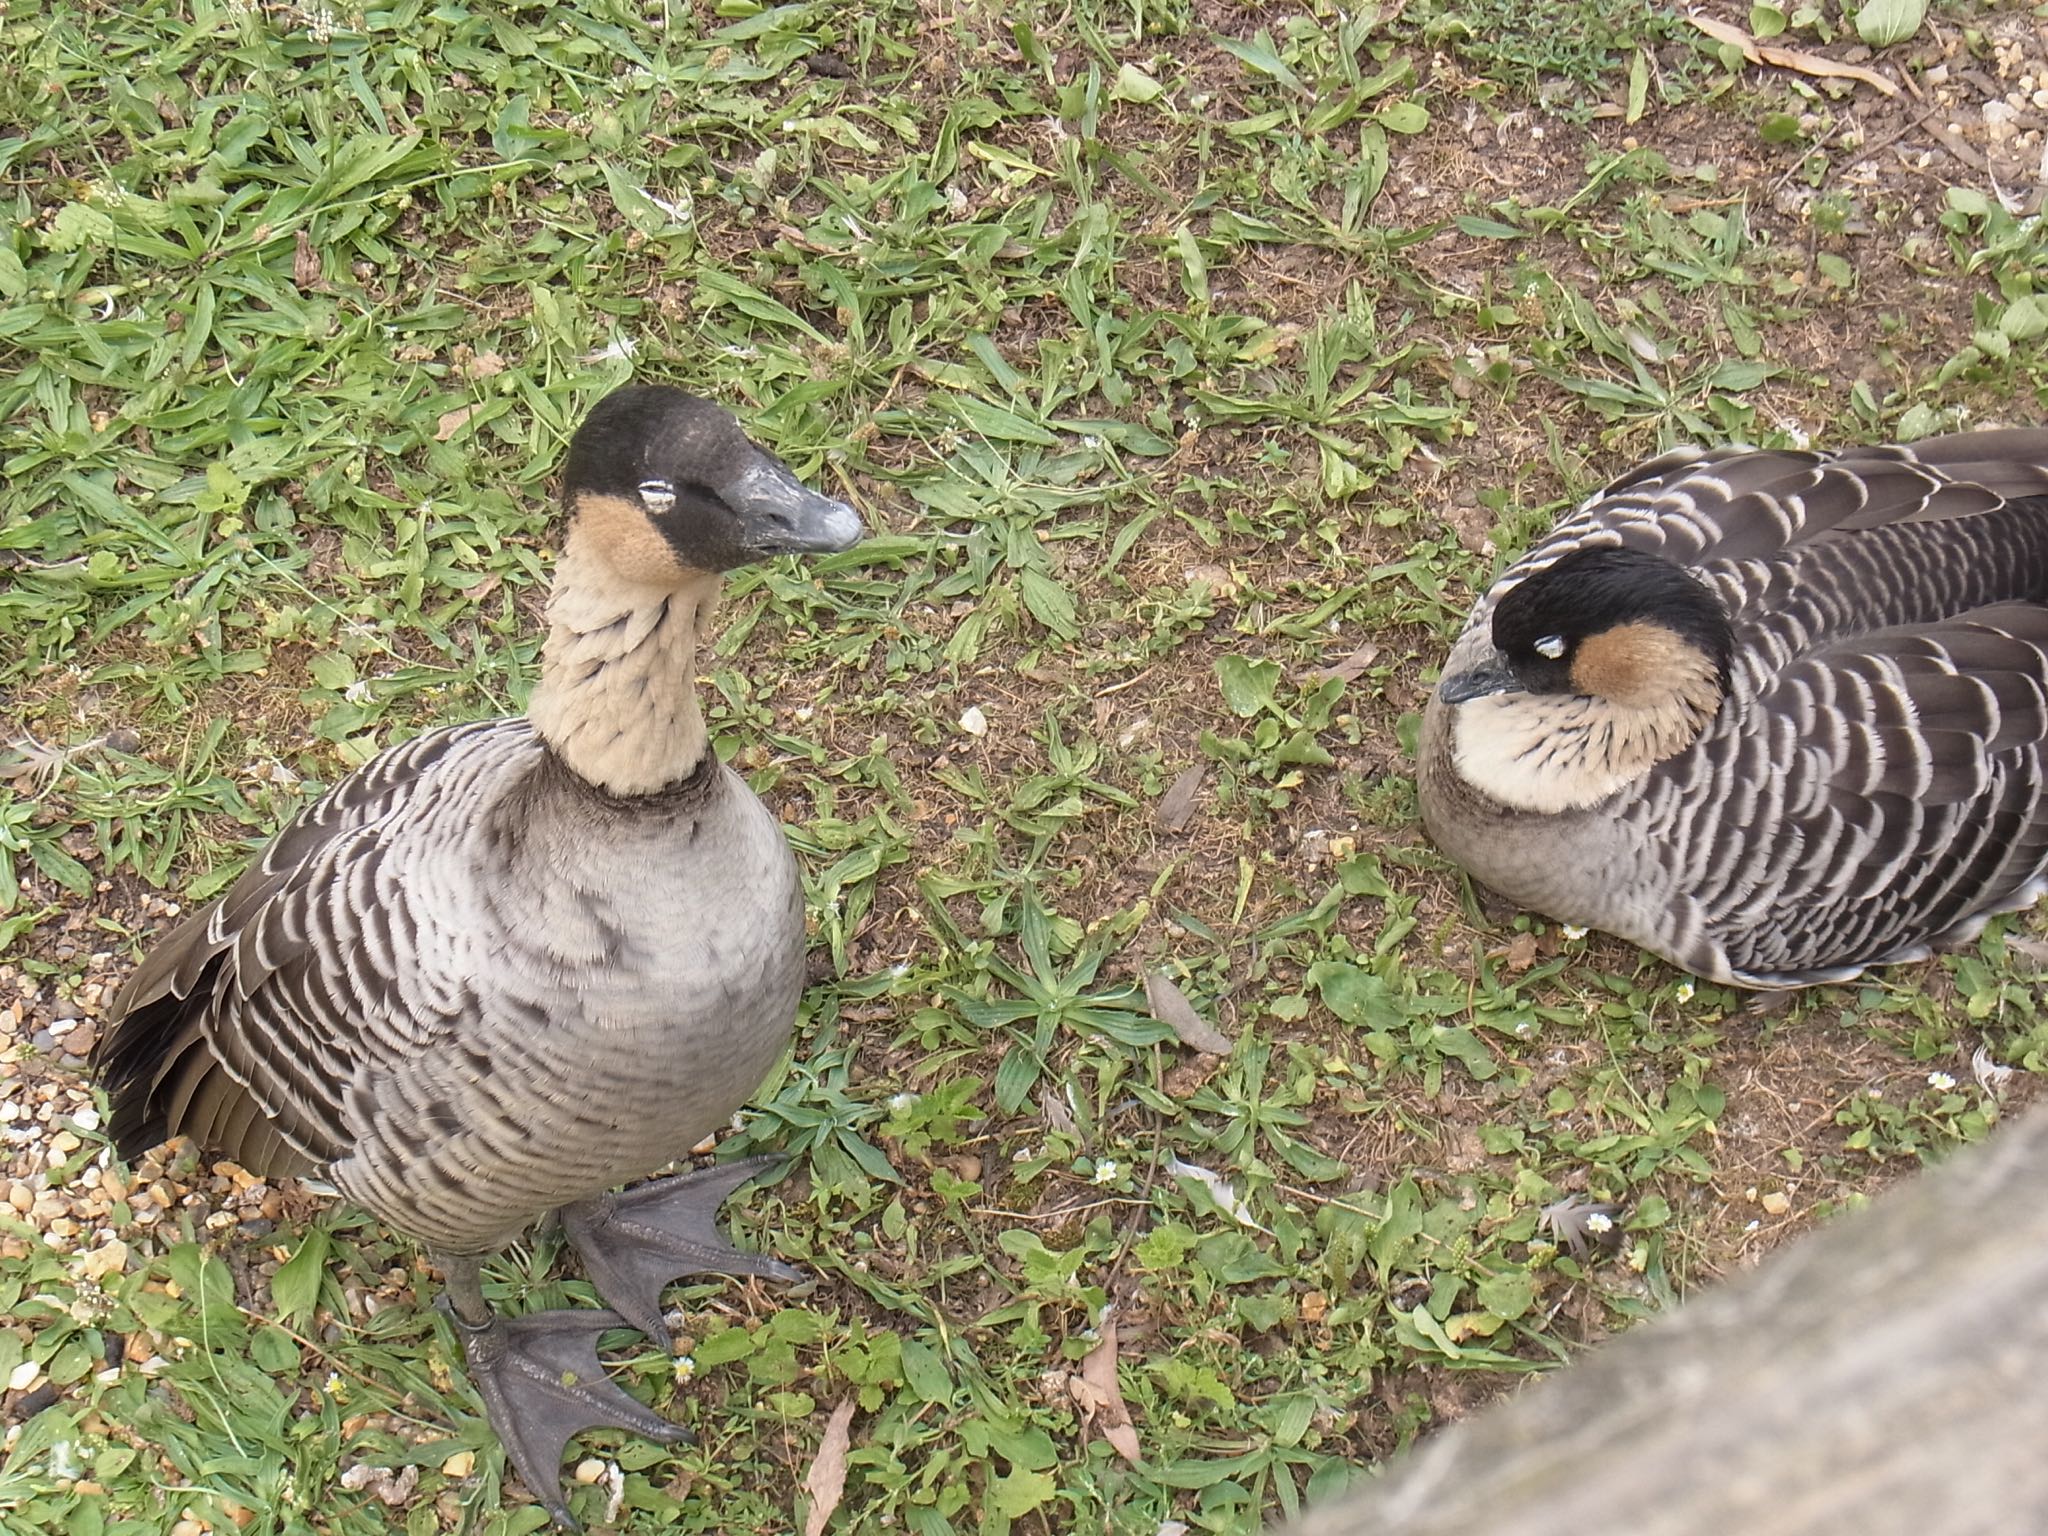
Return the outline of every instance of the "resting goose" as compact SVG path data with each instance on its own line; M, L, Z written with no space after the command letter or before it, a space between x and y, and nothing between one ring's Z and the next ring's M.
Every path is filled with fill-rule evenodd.
M180 1134L264 1176L322 1173L350 1200L424 1245L447 1276L447 1298L489 1415L525 1483L567 1524L559 1467L567 1438L591 1425L621 1426L668 1442L688 1436L607 1381L593 1353L598 1333L623 1321L665 1342L659 1291L684 1273L792 1274L724 1243L712 1222L720 1202L758 1167L742 1162L607 1193L681 1158L757 1089L790 1037L804 975L801 895L795 863L777 821L711 749L695 693L696 648L725 571L777 554L845 550L862 534L854 510L805 488L719 407L665 387L626 387L602 399L572 439L563 476L568 527L552 585L541 675L526 716L440 728L379 754L297 817L222 897L157 943L121 992L97 1060L112 1102L111 1134L127 1158ZM566 1310L502 1320L484 1302L478 1261L557 1209L595 1287L615 1311Z
M1419 760L1420 802L1429 835L1478 879L1517 903L1560 920L1610 931L1713 981L1770 989L1850 979L1869 966L1916 959L1974 937L1991 914L2033 904L2048 864L2048 431L2011 429L1839 452L1683 450L1652 460L1589 499L1504 573L1476 607L1426 708Z

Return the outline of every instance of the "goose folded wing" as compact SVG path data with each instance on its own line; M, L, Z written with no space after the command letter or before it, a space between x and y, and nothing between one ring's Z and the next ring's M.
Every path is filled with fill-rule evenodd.
M372 760L292 820L219 900L153 947L117 998L99 1063L114 1102L113 1135L128 1156L182 1134L265 1175L304 1172L325 1163L343 1148L338 1102L372 1018L388 1022L401 998L387 880L383 876L383 827L400 807L416 806L438 763L486 724L432 732Z
M2024 901L2048 856L2048 797L2043 794L2043 758L2048 736L2048 611L2018 603L1983 608L1935 626L1873 633L1828 644L1786 666L1753 705L1752 727L1727 745L1721 776L1750 786L1750 795L1732 795L1719 807L1720 836L1701 840L1706 856L1692 875L1713 919L1739 922L1760 889L1772 892L1767 925L1849 952L1864 943L1882 950L1889 935L1944 934Z

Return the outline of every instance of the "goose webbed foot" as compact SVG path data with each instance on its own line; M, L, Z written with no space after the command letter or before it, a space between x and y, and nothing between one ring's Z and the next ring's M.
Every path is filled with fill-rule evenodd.
M670 1335L661 1315L660 1296L668 1282L694 1274L757 1275L789 1283L802 1278L799 1272L767 1256L742 1252L725 1240L716 1227L715 1215L726 1198L740 1185L778 1161L764 1156L655 1180L622 1193L611 1193L564 1207L560 1214L565 1232L580 1254L587 1274L597 1291L630 1324L665 1344Z
M450 1306L471 1375L486 1406L487 1415L519 1477L563 1530L581 1529L568 1508L561 1481L561 1464L568 1441L587 1428L618 1427L664 1444L687 1443L695 1438L686 1427L670 1422L638 1402L606 1376L595 1354L596 1339L606 1330L627 1324L611 1311L556 1310L508 1320L491 1313L480 1323L469 1322L455 1305Z
M627 1325L617 1313L604 1310L554 1310L508 1320L496 1314L484 1300L477 1259L460 1255L439 1259L448 1281L439 1305L451 1316L462 1341L468 1369L486 1406L487 1416L520 1479L564 1530L580 1529L567 1506L559 1473L567 1442L586 1428L617 1427L667 1445L695 1440L688 1428L668 1421L633 1398L608 1378L596 1356L596 1341L605 1331Z

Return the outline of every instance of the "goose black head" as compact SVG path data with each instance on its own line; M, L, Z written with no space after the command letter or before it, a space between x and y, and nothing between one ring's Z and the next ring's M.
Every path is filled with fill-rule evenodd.
M837 552L855 545L864 531L858 514L849 505L806 488L779 460L751 442L729 411L672 387L636 385L618 389L599 401L572 438L564 470L564 498L573 520L591 528L611 565L627 578L668 584L691 572L719 573L779 554Z
M1506 692L1594 697L1632 708L1652 708L1711 689L1715 702L1728 691L1734 643L1732 625L1714 592L1680 567L1655 555L1617 547L1576 551L1519 583L1500 598L1493 611L1491 635L1496 656L1476 668L1442 679L1438 695L1448 704Z

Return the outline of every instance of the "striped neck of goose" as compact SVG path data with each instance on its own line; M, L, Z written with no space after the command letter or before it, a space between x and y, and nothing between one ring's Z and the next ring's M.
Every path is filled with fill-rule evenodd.
M598 529L581 520L571 525L554 577L540 680L529 701L528 716L538 734L568 767L586 781L619 797L649 794L678 783L697 769L708 749L708 737L697 698L695 665L699 631L717 600L719 577L676 565L632 567L628 576Z
M1581 694L1515 692L1477 698L1456 706L1451 745L1453 763L1460 777L1489 798L1510 809L1539 815L1588 809L1631 785L1660 763L1689 748L1718 712L1723 694L1710 668L1655 702L1629 703Z

